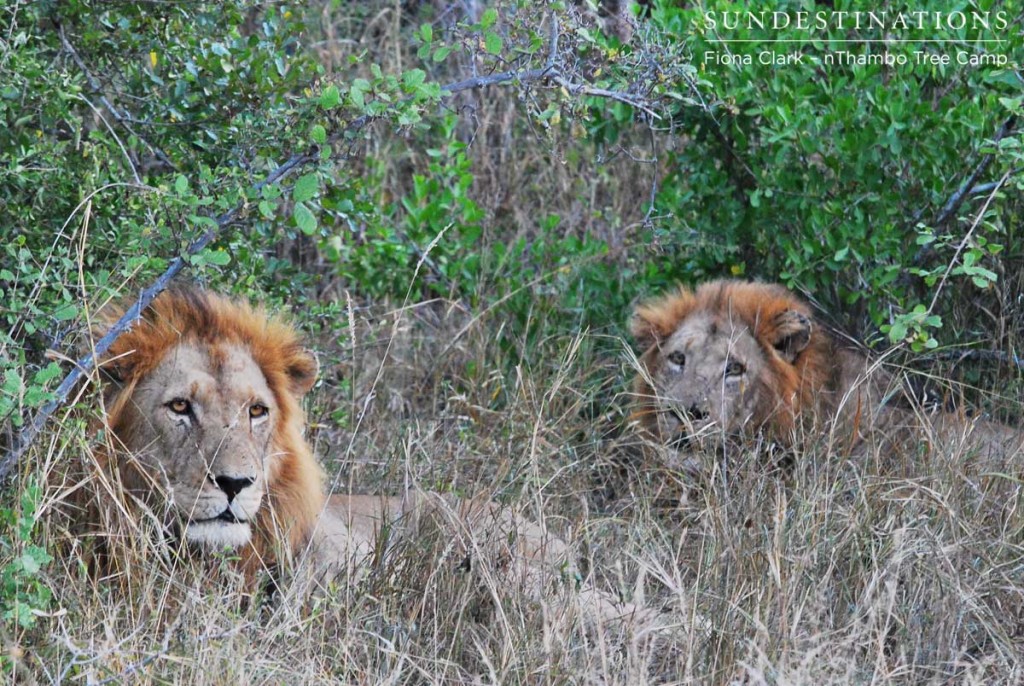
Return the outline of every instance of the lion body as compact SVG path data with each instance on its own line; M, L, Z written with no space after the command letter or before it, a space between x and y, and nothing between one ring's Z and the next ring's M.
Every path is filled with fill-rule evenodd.
M198 553L234 549L247 576L261 569L277 569L282 562L304 558L316 579L357 577L395 541L416 539L429 529L455 559L499 558L502 568L515 567L518 579L538 590L548 587L544 579L572 569L568 546L541 526L483 498L465 500L412 490L401 496L325 494L323 473L306 442L301 400L313 385L318 370L316 360L302 346L295 329L265 312L211 293L185 289L161 293L134 328L119 337L103 362L105 418L115 444L99 465L131 496L113 506L140 503ZM609 619L637 614L637 609L617 603L608 595L585 584L579 594L582 609ZM101 495L93 498L92 512L110 502ZM107 327L122 314L116 310L105 313Z
M816 320L809 305L781 285L729 280L706 283L693 291L685 288L637 307L630 328L643 349L634 388L638 406L635 416L642 429L660 444L680 446L705 437L744 442L756 436L787 448L804 441L822 442L846 452L861 450L868 445L895 447L895 443L953 440L970 435L973 443L989 453L1020 446L1022 432L987 421L967 422L964 418L944 413L927 420L900 380L859 351L843 343Z

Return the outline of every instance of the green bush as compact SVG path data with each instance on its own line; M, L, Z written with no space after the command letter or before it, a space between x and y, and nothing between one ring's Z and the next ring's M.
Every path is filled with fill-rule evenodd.
M994 159L978 183L996 180L1020 167L1020 132L1012 127L997 147L990 143L1020 111L1020 62L1024 54L1011 26L1001 33L975 28L930 30L923 34L939 42L893 42L919 31L887 35L879 28L851 32L834 24L813 34L795 27L725 29L723 12L746 13L747 5L713 1L697 11L663 1L652 11L652 23L686 45L701 75L688 91L701 94L703 107L681 109L673 122L678 134L690 140L673 151L657 201L660 216L670 217L659 226L671 270L687 282L726 273L772 278L811 291L828 310L861 313L888 332L893 344L905 339L932 346L931 334L952 304L970 300L973 289L990 289L1001 266L995 258L1003 245L1014 245L1012 253L999 256L1008 267L1021 264L1019 225L1021 176L1010 178L990 204L985 193L971 195L950 214L943 209L987 154ZM1009 59L1006 67L917 64L914 52L938 55L998 53ZM840 50L904 57L906 64L884 65L828 64L827 56ZM894 12L906 8L900 3L835 2L835 11ZM958 293L942 293L944 307L924 308L946 267ZM1014 2L976 2L977 8L1019 17L1022 8ZM763 51L802 55L801 64L760 64ZM722 65L714 55L751 55L753 64ZM807 9L805 3L785 2L771 8L779 11ZM947 3L930 2L914 10L951 10ZM840 42L851 37L890 41L871 44ZM714 31L701 11L719 17ZM989 38L1006 38L1000 45L981 41ZM722 38L746 41L723 45Z
M17 508L0 508L0 559L4 560L0 568L0 617L4 621L5 631L13 632L31 629L37 623L37 613L48 611L52 593L44 577L45 571L52 558L45 548L39 545L37 539L37 514L42 500L43 490L37 481L32 480L22 488ZM6 671L11 665L9 651L5 650L0 655L0 666Z

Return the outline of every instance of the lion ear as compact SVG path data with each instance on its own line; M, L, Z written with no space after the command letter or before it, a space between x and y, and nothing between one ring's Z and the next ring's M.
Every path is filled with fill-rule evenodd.
M645 350L668 339L683 321L691 314L698 304L695 295L683 286L678 291L640 304L635 308L629 324L630 332L641 347Z
M309 349L301 348L288 358L286 369L292 393L298 397L302 397L311 390L317 378L319 371L319 364L314 354Z
M810 318L795 310L786 310L775 316L769 333L772 346L786 362L793 364L798 356L810 343L812 328L812 322Z
M632 316L629 323L630 332L641 348L646 350L661 340L658 329L652 322L643 317L642 313L639 309Z
M630 332L641 348L645 350L661 342L671 334L671 330L667 330L664 314L655 309L647 306L639 306L634 312L629 323Z

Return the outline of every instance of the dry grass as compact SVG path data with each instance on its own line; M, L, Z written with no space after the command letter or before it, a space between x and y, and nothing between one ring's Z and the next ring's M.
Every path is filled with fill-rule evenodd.
M47 512L44 537L63 553L46 578L57 597L35 631L6 638L23 652L16 675L27 682L136 683L699 683L704 684L1015 683L1024 678L1024 571L1019 454L996 463L972 460L970 444L943 446L923 454L869 455L850 460L824 442L799 455L790 476L769 475L754 452L700 456L708 476L700 486L683 481L625 431L625 398L614 393L630 372L627 356L596 356L593 335L552 337L529 360L496 341L495 326L442 303L377 317L356 318L354 340L320 341L330 363L311 412L318 453L337 476L338 490L395 492L407 484L485 494L530 512L572 540L599 587L671 609L683 629L643 638L582 627L572 594L554 593L541 600L486 573L467 574L442 554L444 540L408 540L373 563L371 573L353 587L342 583L307 600L301 583L285 581L272 598L244 586L227 561L199 561L163 542L146 522L124 534L122 577L96 580L83 568L80 537L68 545L63 518ZM88 442L71 425L34 459L54 475L89 453ZM49 504L69 486L51 478Z

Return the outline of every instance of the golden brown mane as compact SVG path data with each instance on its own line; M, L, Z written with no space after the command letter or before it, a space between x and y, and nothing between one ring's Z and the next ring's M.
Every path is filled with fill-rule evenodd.
M304 349L296 331L285 322L263 310L214 294L181 287L160 294L144 312L140 321L117 339L100 365L107 382L107 422L113 434L123 444L134 430L127 411L137 384L154 370L167 353L182 342L204 346L215 360L227 345L245 347L262 371L279 407L270 447L280 465L277 478L267 485L267 500L256 516L252 545L242 552L244 566L275 564L282 547L287 554L294 553L306 542L324 505L322 473L303 437L304 416L300 404L301 397L313 384L317 371L315 359ZM124 313L118 307L103 312L104 326L108 327Z

